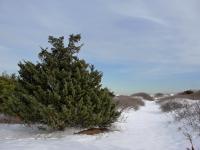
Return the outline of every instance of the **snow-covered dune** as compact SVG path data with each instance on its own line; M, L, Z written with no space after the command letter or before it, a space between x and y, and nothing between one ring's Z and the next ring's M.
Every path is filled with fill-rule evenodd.
M72 135L75 130L71 129L67 129L64 132L46 133L33 128L26 127L19 125L0 125L0 150L184 150L188 147L191 147L188 141L182 133L182 132L178 130L178 124L174 123L170 123L172 120L172 118L166 115L159 110L159 106L153 101L145 101L146 105L142 107L137 111L129 110L123 113L123 118L127 118L119 122L115 123L115 127L120 130L94 136L80 135ZM194 142L196 146L200 147L200 142L198 143L199 138L195 138Z

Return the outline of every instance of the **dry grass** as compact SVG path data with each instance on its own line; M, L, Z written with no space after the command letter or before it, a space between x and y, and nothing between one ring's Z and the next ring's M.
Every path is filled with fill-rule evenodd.
M164 96L164 94L162 93L158 93L154 94L155 99L156 98L160 98Z
M20 124L23 122L19 119L21 118L9 116L8 115L0 114L0 123L13 124Z
M175 114L175 118L177 121L181 121L182 120L185 124L186 125L192 127L192 128L200 133L200 101L190 104L185 104L183 108L179 110L176 110L174 116Z
M184 107L184 106L181 102L173 100L170 100L166 101L161 101L160 103L160 107L163 112L172 112L178 109L180 109Z
M146 100L154 101L153 100L155 99L153 97L146 93L142 92L138 93L136 93L131 95L131 97L140 97Z
M122 108L134 108L135 110L139 109L140 106L144 106L145 104L142 100L141 98L133 98L135 97L120 95L122 96L117 96L114 98L114 102L115 101L117 102L119 107Z
M163 112L171 112L177 122L182 121L185 129L189 127L194 130L200 133L200 100L194 101L190 100L178 99L171 99L173 100L169 100L159 101L160 107Z

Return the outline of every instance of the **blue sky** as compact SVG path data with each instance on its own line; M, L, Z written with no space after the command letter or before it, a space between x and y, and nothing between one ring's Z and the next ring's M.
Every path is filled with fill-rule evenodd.
M187 89L198 89L200 86L200 27L200 0L168 0L166 1L156 0L75 0L71 1L65 0L0 0L0 72L6 71L10 73L18 71L17 63L21 60L29 60L36 61L38 52L40 51L40 47L48 47L47 39L49 35L58 36L67 36L71 34L81 33L84 46L79 56L85 58L88 62L93 64L104 73L103 80L103 85L109 88L119 94L130 94L136 92L143 91L152 93L157 92L174 92Z

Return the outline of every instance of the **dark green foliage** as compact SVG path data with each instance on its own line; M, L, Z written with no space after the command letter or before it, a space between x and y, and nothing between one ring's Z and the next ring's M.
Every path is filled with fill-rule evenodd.
M12 100L9 101L11 110L25 122L29 124L36 123L48 125L50 127L57 130L61 130L67 127L93 127L97 126L102 127L108 126L116 120L120 114L116 109L115 104L112 100L111 93L107 88L102 88L101 83L102 73L96 70L93 65L87 63L82 59L78 59L77 54L81 47L76 45L80 40L80 35L71 35L69 38L69 42L66 48L64 44L64 37L56 38L49 36L49 43L53 46L50 50L41 48L43 49L39 54L40 61L35 64L29 61L25 61L24 63L19 63L20 70L19 71L19 79L15 94Z
M14 91L16 84L17 81L15 76L14 74L10 75L6 74L7 73L2 73L0 76L0 113L3 113L4 112L6 108L6 104L9 98L10 98Z
M191 90L187 90L185 91L179 94L187 95L192 94L195 92Z

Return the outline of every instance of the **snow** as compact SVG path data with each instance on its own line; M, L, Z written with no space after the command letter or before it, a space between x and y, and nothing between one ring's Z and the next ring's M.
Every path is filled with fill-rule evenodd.
M121 121L114 124L116 131L97 135L93 136L83 135L74 135L75 129L67 129L63 132L59 132L47 133L45 131L41 131L34 128L26 127L22 125L10 125L0 124L0 150L183 150L190 146L189 142L183 134L182 131L178 130L179 124L174 122L171 117L163 113L159 110L159 106L153 101L146 101L145 106L140 108L138 111L130 110L124 112L122 117L127 119L121 119ZM195 146L200 147L200 142L198 143L199 138L197 135L194 140Z

